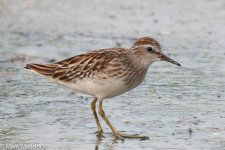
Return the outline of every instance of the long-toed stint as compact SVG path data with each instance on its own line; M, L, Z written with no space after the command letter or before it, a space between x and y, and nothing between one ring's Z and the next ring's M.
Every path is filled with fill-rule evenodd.
M99 101L99 106L98 113L108 125L116 139L133 138L139 138L143 139L148 138L144 136L130 135L126 135L119 133L116 129L110 122L106 116L104 112L102 103L104 99L114 97L122 94L138 86L144 79L146 75L148 69L151 64L157 61L166 61L172 63L176 65L181 66L179 63L162 53L160 44L152 38L148 37L143 37L134 42L133 46L129 49L119 48L114 48L102 49L93 51L83 54L72 57L66 59L53 64L29 64L24 68L31 70L48 78L58 83L62 84L79 92L87 94L93 96L94 98L91 104L91 108L97 125L98 131L98 137L103 135L103 130L99 121L98 116L96 110L96 102Z

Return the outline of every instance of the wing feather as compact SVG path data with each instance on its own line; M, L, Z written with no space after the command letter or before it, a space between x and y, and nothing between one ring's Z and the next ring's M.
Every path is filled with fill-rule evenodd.
M72 57L66 59L53 64L29 64L24 68L29 69L30 69L37 73L47 76L54 79L66 82L69 81L73 80L75 81L79 79L87 78L91 78L95 77L96 74L103 72L107 74L107 72L120 69L121 61L125 61L124 57L125 59L127 55L127 49L117 48L113 48L109 49L105 49L94 51L92 51L88 53L79 55ZM117 59L122 56L122 59Z
M126 53L126 49L109 49L105 50L102 50L94 51L84 54L75 56L61 61L57 63L59 67L55 70L55 74L53 75L53 79L57 79L63 81L68 81L86 78L90 78L97 74L106 68L109 63L114 59L120 57Z

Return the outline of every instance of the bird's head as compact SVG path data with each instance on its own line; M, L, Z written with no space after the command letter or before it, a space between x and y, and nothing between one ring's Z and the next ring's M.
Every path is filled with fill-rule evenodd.
M179 63L167 56L161 52L161 47L159 43L155 40L152 38L148 37L144 37L135 41L132 47L131 48L132 53L134 57L138 57L136 58L141 60L140 61L147 65L149 65L153 63L153 62L160 61L166 61L172 63L176 65L181 66Z

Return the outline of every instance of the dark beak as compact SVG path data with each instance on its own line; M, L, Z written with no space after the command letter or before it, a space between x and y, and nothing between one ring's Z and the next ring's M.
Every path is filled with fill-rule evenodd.
M181 66L181 64L180 64L174 60L162 53L160 53L160 57L162 61L166 61L174 64L178 66Z

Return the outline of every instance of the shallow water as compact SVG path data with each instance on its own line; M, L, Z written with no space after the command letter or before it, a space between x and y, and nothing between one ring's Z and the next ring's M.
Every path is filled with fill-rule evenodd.
M112 2L97 0L91 2L81 1L70 1L66 4L59 2L41 0L39 4L36 0L11 2L3 1L1 6L0 51L0 143L4 150L7 143L12 145L19 144L39 144L49 149L137 149L225 149L225 77L225 51L224 36L225 2L217 0L213 2L200 0L196 2L192 0L187 2L179 1L144 1L140 3L136 1L127 1L121 4L119 0ZM171 64L163 62L157 62L151 66L145 81L137 88L123 95L104 101L104 110L113 124L119 131L132 134L139 134L148 136L150 140L141 141L136 140L115 141L109 128L100 120L105 131L103 140L99 142L95 135L96 125L90 107L91 97L78 94L60 85L51 82L23 69L24 65L31 62L51 62L77 54L83 53L93 49L111 47L129 47L135 38L149 35L155 37L162 43L164 52L182 64L182 67L177 67ZM53 6L48 11L52 13L47 13L47 5ZM98 6L101 2L102 7ZM16 19L19 15L20 19Z

